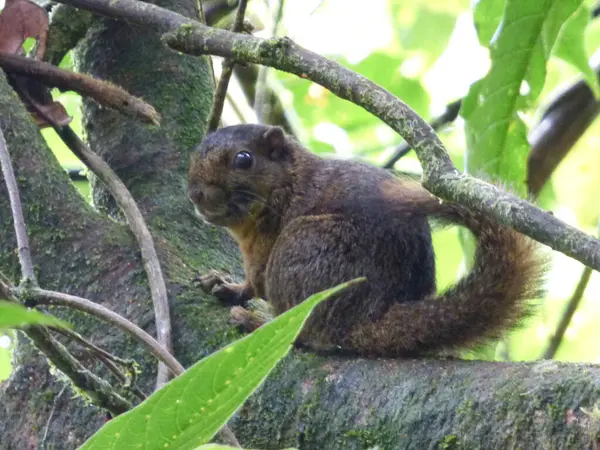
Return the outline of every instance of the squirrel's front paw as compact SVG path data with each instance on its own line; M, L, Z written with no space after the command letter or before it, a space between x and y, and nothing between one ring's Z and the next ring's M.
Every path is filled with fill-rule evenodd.
M215 270L211 270L205 274L200 275L193 280L203 291L207 293L211 293L216 286L232 283L232 280L229 274Z
M204 292L212 294L220 301L228 305L242 305L249 299L246 286L243 284L239 284L233 283L229 274L215 270L210 270L209 272L196 278L195 281Z
M243 305L247 299L245 298L242 285L230 283L224 283L215 285L210 292L218 299L222 302L228 305Z

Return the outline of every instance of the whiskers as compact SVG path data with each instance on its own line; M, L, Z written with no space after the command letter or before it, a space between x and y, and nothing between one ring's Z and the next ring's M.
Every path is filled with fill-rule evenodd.
M280 218L282 217L281 213L270 205L267 201L267 199L255 192L243 189L236 189L235 194L241 195L242 199L247 202L257 204L261 206ZM239 208L241 208L236 201L237 199L235 195L232 198L234 204ZM246 209L247 213L251 210Z

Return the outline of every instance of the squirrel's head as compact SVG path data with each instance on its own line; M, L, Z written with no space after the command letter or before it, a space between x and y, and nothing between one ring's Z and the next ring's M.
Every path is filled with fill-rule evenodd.
M255 217L267 209L273 209L274 196L282 188L290 184L293 150L282 129L278 127L258 125L237 125L220 129L207 135L192 155L188 175L188 195L201 218L207 222L221 226L235 226L254 216Z

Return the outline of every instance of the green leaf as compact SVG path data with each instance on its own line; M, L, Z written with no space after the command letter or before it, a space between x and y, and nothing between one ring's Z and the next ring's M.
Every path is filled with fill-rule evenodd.
M286 355L312 310L322 301L345 288L365 279L357 279L313 295L302 303L284 313L247 336L198 362L184 373L159 390L135 408L111 420L82 446L82 450L100 449L105 450L150 449L190 450L208 442L263 381L280 359Z
M0 300L0 329L7 328L19 328L31 325L44 325L62 327L69 327L69 325L53 316L42 313L36 310L27 308L19 304Z
M476 176L485 174L493 180L504 180L518 193L522 195L526 193L526 160L529 149L526 126L519 116L519 111L538 97L544 85L546 73L546 63L558 37L562 26L580 7L582 0L542 0L536 1L506 0L502 19L498 29L494 32L490 47L491 68L487 75L472 86L463 106L462 114L466 121L465 128L468 152L466 160L466 170ZM475 15L488 24L482 29L478 28L482 40L488 36L496 18L487 17L480 11ZM498 5L490 0L482 0L476 7L486 7L495 14Z
M591 15L589 10L585 5L581 5L579 9L566 21L560 32L559 36L555 45L554 54L565 61L572 65L580 71L596 97L600 97L600 88L597 75L590 66L585 48L585 32L590 20Z
M479 43L483 46L487 47L489 44L501 21L504 8L505 0L478 0L474 7L474 21L477 32Z

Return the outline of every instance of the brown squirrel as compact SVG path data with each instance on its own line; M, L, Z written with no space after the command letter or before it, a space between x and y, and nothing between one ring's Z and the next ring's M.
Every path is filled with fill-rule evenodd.
M201 278L202 285L229 305L242 305L255 296L268 300L277 315L300 303L312 294L359 277L367 279L319 305L308 320L295 344L318 351L340 351L363 356L405 356L443 349L466 348L500 336L502 332L516 325L529 309L526 301L541 294L545 263L536 243L513 230L457 204L445 203L428 192L418 183L399 179L384 170L361 163L323 159L311 153L277 127L257 125L236 125L208 134L192 156L189 171L188 194L198 213L206 222L227 228L237 241L243 257L246 280L240 284L231 283L214 271ZM477 246L472 271L447 291L436 297L435 263L429 218L465 226L475 235ZM251 328L261 324L245 309L238 307L231 312Z

